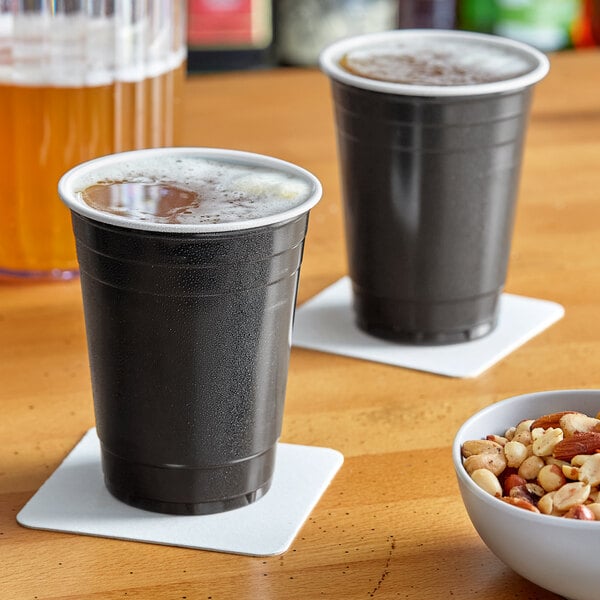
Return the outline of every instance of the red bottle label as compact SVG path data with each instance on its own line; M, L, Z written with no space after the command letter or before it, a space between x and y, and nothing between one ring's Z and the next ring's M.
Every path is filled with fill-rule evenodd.
M264 48L270 45L272 38L272 18L269 0L188 0L188 42L190 46L218 48Z

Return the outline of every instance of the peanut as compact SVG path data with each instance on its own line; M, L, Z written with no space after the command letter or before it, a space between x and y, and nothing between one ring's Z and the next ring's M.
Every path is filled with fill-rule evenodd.
M520 442L513 439L505 444L504 449L504 453L507 462L507 466L517 468L519 468L522 463L528 456L527 446Z
M559 421L560 426L566 437L572 436L576 433L594 431L596 426L600 424L600 420L581 413L570 413L562 416Z
M518 474L527 480L535 480L537 477L539 472L545 463L541 457L533 455L524 460L520 467L519 466Z
M562 471L564 475L567 479L574 480L578 480L579 478L579 468L568 464L562 467Z
M516 431L514 437L513 435L512 441L516 441L521 443L526 446L531 444L533 442L531 431L524 429Z
M533 443L533 454L537 456L548 456L552 455L554 448L559 442L563 440L563 431L559 428L549 428L545 429L540 428L533 431L536 432L542 432L535 435L532 431Z
M566 484L556 491L553 499L555 508L560 511L567 511L574 506L578 504L583 504L588 498L590 491L590 485L582 482L571 482Z
M531 426L534 422L533 418L528 420L527 419L519 422L516 427L516 432L523 431L530 431L531 427Z
M554 514L554 509L553 500L554 492L550 492L541 497L538 502L537 506L541 513L545 514L550 515Z
M539 485L547 492L555 491L561 487L566 483L566 478L561 469L557 466L553 464L547 464L540 469L537 478Z
M505 430L503 435L491 433L483 439L466 441L461 448L464 466L476 485L491 495L517 507L546 515L582 520L600 520L600 410L594 418L572 410L542 416L537 419L524 419L515 426Z
M562 469L563 466L567 466L571 464L563 460L556 459L556 458L552 456L547 456L549 457L544 457L546 464L552 464L557 466Z
M587 505L586 505L588 509L594 513L596 520L600 520L600 503L592 503Z
M482 489L492 495L499 498L502 497L502 489L498 479L490 470L484 468L480 469L477 469L471 473L471 477L476 484Z
M579 504L574 506L567 511L564 516L566 518L582 520L597 520L594 512L584 505Z
M585 461L579 470L579 480L592 486L596 486L600 484L600 454L595 454L590 456L588 460Z

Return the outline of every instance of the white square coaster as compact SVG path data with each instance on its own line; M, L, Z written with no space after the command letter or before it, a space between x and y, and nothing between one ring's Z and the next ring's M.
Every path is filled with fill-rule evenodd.
M280 443L277 449L276 465L271 487L267 494L251 505L215 515L183 516L154 513L132 507L114 498L105 488L101 469L100 448L95 429L90 429L57 469L17 515L17 520L21 525L32 528L224 552L257 556L277 555L286 551L324 492L343 463L343 455L332 449Z
M295 346L337 354L454 377L476 377L529 340L563 317L565 308L554 302L503 293L500 300L498 324L493 332L478 340L440 346L424 346L404 344L378 339L359 330L355 324L352 310L351 283L349 277L344 277L299 307L296 311L292 341Z

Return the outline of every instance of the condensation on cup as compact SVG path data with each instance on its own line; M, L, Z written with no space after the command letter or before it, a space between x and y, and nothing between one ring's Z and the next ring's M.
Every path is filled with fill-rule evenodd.
M185 22L185 3L180 0L162 0L154 2L133 2L129 0L72 0L68 3L0 1L0 249L0 277L30 279L69 279L77 275L77 263L69 211L59 200L56 190L58 180L63 173L82 161L119 151L151 147L172 146L178 143L178 110L186 63Z

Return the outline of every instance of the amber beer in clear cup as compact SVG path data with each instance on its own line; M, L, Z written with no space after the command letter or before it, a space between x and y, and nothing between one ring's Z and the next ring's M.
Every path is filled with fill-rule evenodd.
M375 336L410 344L447 344L470 341L491 333L497 325L500 299L507 272L524 142L533 87L548 72L548 60L542 53L522 43L495 36L467 32L434 30L398 30L344 39L330 45L321 55L321 67L330 79L335 111L344 205L349 272L352 283L354 314L358 327Z
M69 212L56 194L57 181L64 172L82 161L117 151L177 144L177 114L185 72L185 4L177 0L164 0L142 4L119 0L109 3L93 3L75 0L50 13L44 9L44 3L20 6L15 3L0 3L0 182L0 278L35 279L69 279L77 274L77 262Z

